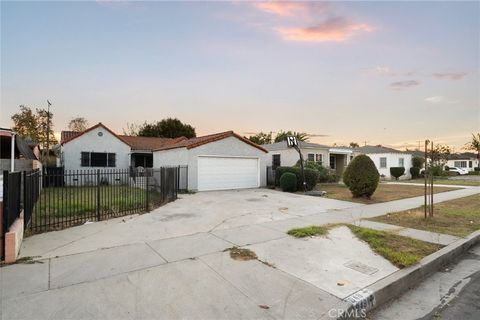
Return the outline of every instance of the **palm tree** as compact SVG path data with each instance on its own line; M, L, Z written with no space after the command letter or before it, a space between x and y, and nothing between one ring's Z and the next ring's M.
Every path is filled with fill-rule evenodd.
M287 139L287 136L292 136L292 135L296 137L298 141L308 141L309 137L307 133L299 132L285 131L282 131L278 132L274 140L275 143L283 141Z
M473 132L472 135L472 140L466 144L465 143L464 149L469 150L473 150L477 152L478 167L480 168L480 133L474 134Z

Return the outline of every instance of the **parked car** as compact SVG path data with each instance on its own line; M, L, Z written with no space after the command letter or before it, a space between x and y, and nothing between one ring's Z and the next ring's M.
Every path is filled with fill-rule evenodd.
M468 170L456 167L448 167L447 171L456 173L458 175L466 175L468 174Z

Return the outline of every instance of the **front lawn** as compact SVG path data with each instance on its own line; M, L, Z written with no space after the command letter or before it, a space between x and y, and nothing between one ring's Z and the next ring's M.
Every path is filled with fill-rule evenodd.
M480 194L474 195L444 202L434 205L434 216L431 218L424 219L424 212L423 207L405 211L393 213L369 219L374 221L411 228L446 234L463 237L477 230L480 230Z
M327 192L326 197L328 198L347 201L369 204L385 202L407 198L421 196L424 194L424 190L423 186L418 186L395 184L390 184L380 183L377 189L371 198L372 199L360 198L353 198L349 189L344 184L316 184L315 190ZM434 192L437 193L455 190L459 188L441 187L434 187Z
M480 180L466 179L455 179L439 178L435 178L434 181L434 186L435 184L442 185L447 185L472 186L480 186ZM424 184L424 179L411 179L413 180L403 181L398 181L401 182L406 182L420 184Z

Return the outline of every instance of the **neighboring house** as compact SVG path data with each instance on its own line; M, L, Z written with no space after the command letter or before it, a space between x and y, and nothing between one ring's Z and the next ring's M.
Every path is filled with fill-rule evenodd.
M153 157L154 167L183 165L188 166L188 189L194 191L219 190L262 187L266 185L266 149L231 131L220 133L183 140L154 150Z
M398 150L390 148L379 146L365 146L363 147L355 148L355 155L364 154L370 157L375 164L377 169L383 179L394 179L390 173L390 167L405 167L405 174L398 179L411 179L410 169L412 166L412 155L411 153Z
M153 150L164 146L169 143L174 143L186 139L184 137L175 139L151 137L130 136L118 135L101 123L97 124L82 132L62 131L60 145L60 166L62 166L67 170L95 169L106 168L127 169L131 166L136 167L144 167L149 168L153 166Z
M299 141L299 148L305 161L309 161L316 162L337 171L337 173L341 175L352 158L353 151L349 148L341 147L334 147L313 143ZM263 145L261 146L268 150L268 165L273 167L284 166L294 166L299 160L299 153L293 148L288 148L286 141Z
M2 170L12 171L26 171L34 169L41 168L41 164L39 160L39 149L37 145L32 143L30 145L25 140L10 129L0 128L0 170ZM14 151L12 156L12 146ZM13 160L13 168L12 165L12 158Z
M465 169L469 171L474 171L474 167L479 167L479 161L476 154L468 152L467 153L463 153L453 154L449 155L446 165L447 166L451 167L455 167Z

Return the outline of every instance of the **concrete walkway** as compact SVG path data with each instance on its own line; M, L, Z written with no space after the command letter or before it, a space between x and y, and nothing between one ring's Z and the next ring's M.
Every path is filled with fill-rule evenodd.
M372 205L365 205L261 189L253 190L216 192L185 195L182 199L146 214L89 224L65 230L37 235L26 239L22 248L22 256L37 256L36 263L7 266L0 269L2 308L2 319L83 319L194 318L256 318L317 319L328 316L328 311L349 295L398 270L386 260L375 254L344 227L333 229L327 238L296 239L286 235L286 231L294 227L340 222L369 223L360 219L418 207L424 202L422 197L413 198ZM235 245L248 247L257 254L258 259L247 261L235 261L223 250ZM435 195L435 203L480 193L480 188L467 188ZM414 231L413 237L427 237L432 235ZM447 237L437 239L443 243L455 240ZM377 223L376 228L389 228Z

